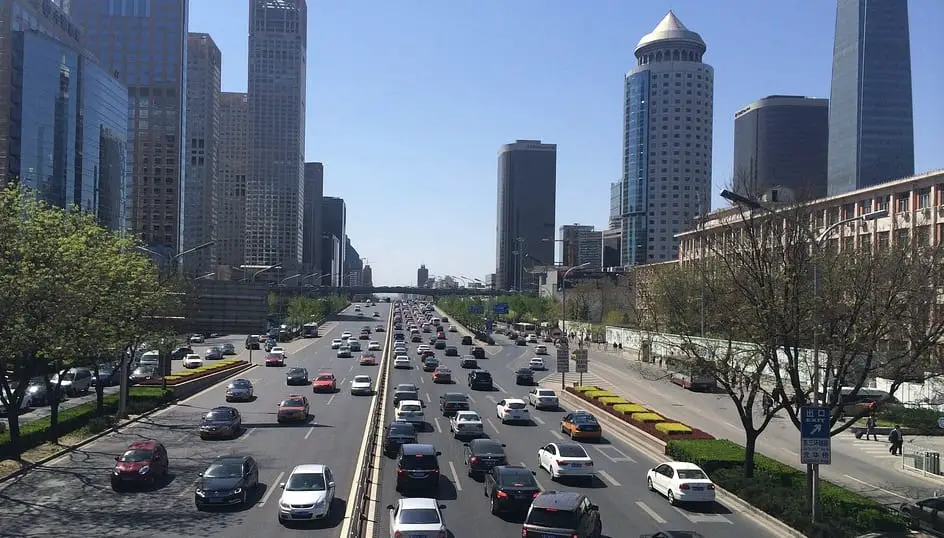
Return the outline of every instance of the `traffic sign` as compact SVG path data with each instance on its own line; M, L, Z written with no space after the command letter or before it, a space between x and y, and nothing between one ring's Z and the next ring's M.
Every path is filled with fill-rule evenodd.
M579 349L574 351L575 368L575 372L580 373L588 373L588 354L587 349Z
M509 307L508 303L497 303L493 305L493 312L498 315L506 315L509 311Z
M485 319L485 327L486 333L492 334L493 330L493 320L489 319Z
M557 349L557 373L566 373L570 371L569 366L569 350L563 346Z
M827 465L831 463L830 413L828 408L817 406L803 406L801 410L801 440L800 455L802 464L812 464Z
M480 314L484 313L484 306L481 304L470 304L468 307L468 312L472 314Z

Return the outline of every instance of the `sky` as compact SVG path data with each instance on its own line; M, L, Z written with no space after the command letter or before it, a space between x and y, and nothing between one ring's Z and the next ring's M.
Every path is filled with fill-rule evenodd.
M704 61L714 67L713 206L721 205L719 191L731 183L734 111L771 93L828 97L836 3L828 0L568 0L308 0L306 160L324 162L324 194L346 199L348 236L372 268L375 285L416 284L416 269L424 263L432 274L481 278L495 270L497 155L500 145L522 138L558 144L556 225L579 223L607 227L610 186L621 174L623 75L636 64L633 51L639 39L654 28L670 9L708 44ZM944 33L938 28L944 17L943 0L909 0L917 173L944 167L944 55ZM222 91L247 91L248 1L244 0L193 0L190 9L190 32L209 32L223 53Z

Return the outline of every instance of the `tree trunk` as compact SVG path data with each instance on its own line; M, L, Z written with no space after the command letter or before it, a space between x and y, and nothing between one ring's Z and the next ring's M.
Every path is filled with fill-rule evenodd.
M8 409L8 415L9 431L11 447L11 457L17 459L21 456L22 452L21 448L22 444L20 438L20 429L19 418L20 410L17 408Z
M50 414L50 430L49 428L50 440L51 442L58 444L59 440L59 426L58 417L60 400L59 397L59 388L58 384L52 388L53 390L47 389L47 394L49 394Z
M745 434L746 437L744 459L744 477L747 479L753 478L756 446L757 438L759 434L751 429L746 429Z
M96 409L97 407L96 415L101 416L105 414L104 405L104 384L101 379L99 379L97 373L96 378L97 380L95 388L96 394Z

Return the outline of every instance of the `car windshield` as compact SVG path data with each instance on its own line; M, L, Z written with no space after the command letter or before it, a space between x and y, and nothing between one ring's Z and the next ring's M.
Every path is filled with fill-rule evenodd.
M451 372L451 370L449 368L441 367L437 369L437 372L440 374L450 374Z
M230 383L230 388L247 389L251 387L251 383L246 380L237 380Z
M304 401L300 399L285 399L281 404L282 407L304 407Z
M304 375L307 373L305 369L299 368L293 368L289 370L288 375Z
M467 401L467 397L463 394L452 393L448 393L443 395L443 399L446 401L455 402L463 402Z
M438 510L425 508L423 509L407 509L401 510L398 517L400 523L407 525L420 525L439 524L441 522Z
M232 416L231 412L224 410L213 410L208 413L205 420L212 421L221 421L230 420Z
M707 479L707 477L703 471L699 469L678 469L678 478L681 479L696 480L700 480Z
M537 487L534 477L530 471L525 469L517 469L513 470L505 470L499 473L499 481L502 486L509 487L516 487L521 488L528 487L532 488Z
M587 414L577 414L573 416L573 422L577 424L597 424L597 420L593 415Z
M124 462L142 462L151 460L153 452L150 450L132 449L127 451L120 457L119 461Z
M364 375L357 375L359 376L355 376L353 381L356 383L370 383L372 379L368 376Z
M532 375L532 373L530 369L523 368L516 371L517 375Z
M410 436L414 435L415 431L413 426L409 424L398 423L394 423L390 425L389 430L389 435L400 436Z
M506 404L509 409L519 410L522 409L526 409L526 405L524 403L520 402L509 402Z
M532 507L528 517L527 523L537 526L549 528L556 528L572 530L577 528L577 517L574 512Z
M540 397L551 397L556 396L554 392L550 390L538 390L536 394Z
M207 478L234 478L242 476L242 463L221 463L219 464L213 464L205 471L203 476Z
M559 456L567 458L585 458L589 457L586 452L581 446L577 445L558 445L559 452Z
M416 386L411 384L400 384L396 386L396 391L414 391L418 390Z
M417 411L421 410L421 406L420 406L416 404L405 404L400 407L401 411Z
M324 475L319 473L299 473L291 475L285 486L285 491L326 491L326 485Z
M436 469L436 460L434 457L421 455L415 455L411 456L404 456L401 464L401 468L411 470L431 470Z
M481 421L480 417L474 413L463 413L457 416L457 421Z
M139 367L134 370L133 375L149 375L153 374L156 370L154 367L148 366L146 367Z
M333 376L329 375L321 375L316 379L319 381L331 381L334 379Z

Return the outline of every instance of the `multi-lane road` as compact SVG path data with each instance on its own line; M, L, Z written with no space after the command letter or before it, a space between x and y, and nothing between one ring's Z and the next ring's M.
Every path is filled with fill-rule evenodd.
M287 387L285 381L286 368L257 366L239 375L253 382L256 397L253 402L228 404L224 402L225 383L212 388L8 482L0 484L0 536L64 536L87 535L138 537L204 536L261 537L269 538L307 534L338 537L354 474L357 449L362 441L371 397L350 395L350 382L355 374L366 373L376 379L378 367L357 366L357 359L338 359L329 342L346 330L358 335L362 326L388 325L390 305L380 304L363 312L369 317L361 318L350 308L323 327L320 339L299 339L285 345L288 353L287 366L305 366L312 375L325 370L333 371L340 383L336 394L312 394L310 387ZM324 463L336 474L336 499L329 519L317 525L294 528L284 526L276 520L280 484L296 464ZM198 474L218 455L252 455L259 463L261 484L246 508L209 512L197 512L193 499ZM145 439L158 439L169 449L170 479L149 491L115 493L108 483L115 456L121 454L130 442ZM196 430L203 414L218 405L233 405L242 412L244 430L236 440L201 441ZM311 402L311 420L302 426L277 425L276 413L279 402L293 392L307 395ZM385 333L371 335L375 340L385 341ZM381 318L370 317L375 309L381 313Z
M481 481L468 477L464 462L462 441L454 440L449 432L449 422L438 412L438 397L445 392L462 392L471 396L472 406L484 419L486 435L504 442L509 462L524 464L536 471L537 450L546 443L565 441L558 428L563 411L531 411L533 422L527 425L503 425L496 419L496 403L505 398L514 397L526 399L530 387L515 385L514 370L526 366L534 354L534 345L490 347L488 358L479 362L480 367L491 371L496 389L490 392L472 391L467 387L467 371L459 368L459 360L436 353L442 364L452 368L456 384L432 384L431 373L423 373L415 353L416 344L408 344L414 368L410 370L391 370L387 385L391 387L399 383L415 383L420 389L421 397L428 403L425 414L429 426L419 435L420 443L431 443L441 452L439 497L445 506L444 519L455 538L520 536L520 519L492 517ZM758 538L778 536L746 516L732 512L720 504L701 509L669 506L664 498L648 491L645 484L646 471L656 463L651 454L636 449L613 432L604 431L605 442L585 445L593 460L598 475L591 486L552 482L545 471L537 471L536 477L543 489L583 491L600 508L604 535L614 538L626 538L662 530L695 530L709 538L739 536ZM374 538L389 537L389 516L385 507L396 502L400 495L395 490L395 460L383 457ZM448 343L459 347L460 353L467 353L469 348L459 345L460 333L447 333ZM388 400L386 422L393 421L393 406ZM545 360L553 370L553 355Z

